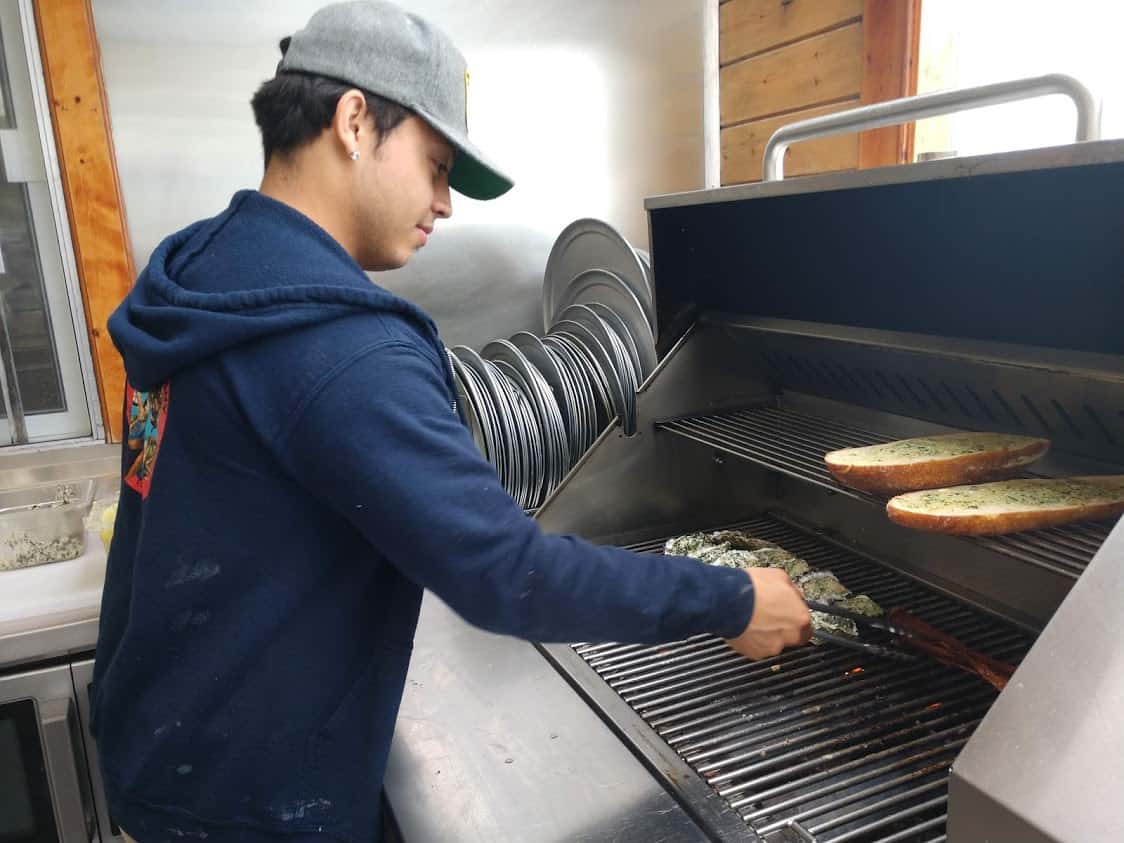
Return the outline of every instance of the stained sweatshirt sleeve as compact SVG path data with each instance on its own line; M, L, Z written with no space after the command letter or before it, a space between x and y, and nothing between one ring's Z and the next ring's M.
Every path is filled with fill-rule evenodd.
M406 576L439 596L466 620L485 629L537 641L611 641L649 643L679 639L704 632L732 638L743 632L753 612L753 586L744 571L710 566L693 559L642 554L592 544L578 538L546 534L504 491L492 467L479 455L468 432L452 408L447 385L435 361L404 342L391 341L355 354L326 374L297 407L291 421L275 441L276 453L291 473L362 532L374 547Z

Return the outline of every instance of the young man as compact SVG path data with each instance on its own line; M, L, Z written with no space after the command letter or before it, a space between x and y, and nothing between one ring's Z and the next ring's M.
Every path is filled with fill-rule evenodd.
M261 190L238 192L225 212L166 238L109 324L128 374L122 492L104 591L93 696L94 725L112 816L141 843L175 839L263 841L326 836L347 841L378 839L378 797L424 587L431 589L468 620L487 629L539 641L600 640L655 642L714 632L752 658L807 640L809 612L783 572L721 569L683 558L645 556L542 533L505 493L453 408L452 376L433 322L415 306L373 285L363 271L403 266L451 213L450 187L475 198L498 197L512 184L468 142L465 129L465 61L445 36L422 20L382 1L325 7L283 46L278 72L253 98L267 159Z

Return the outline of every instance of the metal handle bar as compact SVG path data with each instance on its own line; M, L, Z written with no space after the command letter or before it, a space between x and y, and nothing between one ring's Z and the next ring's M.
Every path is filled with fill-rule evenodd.
M1073 100L1077 109L1076 141L1098 140L1100 136L1100 116L1097 102L1088 88L1075 78L1064 74L1049 74L1041 76L995 83L976 87L936 92L882 102L788 124L775 131L766 144L763 161L763 180L770 181L783 179L783 157L789 145L817 138L889 126L954 112L1061 93Z

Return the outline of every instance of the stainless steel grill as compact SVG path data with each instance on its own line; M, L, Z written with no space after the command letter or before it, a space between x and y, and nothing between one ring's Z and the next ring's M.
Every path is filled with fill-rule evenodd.
M656 427L828 489L881 506L883 501L874 496L840 486L831 476L824 465L823 455L830 450L888 442L888 437L833 420L801 413L770 404L729 412L657 423ZM1078 578L1107 536L1111 525L1094 523L994 537L978 537L971 540L992 550L1073 579Z
M715 637L703 636L668 646L575 645L574 650L745 821L747 838L754 833L766 841L879 841L943 841L949 766L997 694L979 679L925 660L902 663L814 644L759 663L743 659ZM866 593L886 607L900 606L988 654L1017 664L1032 642L1025 633L928 590L874 563L827 544L773 515L734 525L783 546L820 569L830 569L853 591ZM638 550L659 551L662 540L634 546Z
M946 430L1011 432L1049 437L1052 451L1033 468L1047 477L1124 473L1123 251L1118 230L1124 203L1124 144L1120 141L649 199L662 363L638 393L636 436L608 430L536 516L545 529L620 545L767 512L746 525L888 607L901 606L981 651L1022 666L1000 696L980 679L924 661L905 663L823 647L806 647L762 663L747 662L711 636L662 647L546 645L543 650L712 839L774 842L1010 840L1057 843L1124 838L1124 814L1113 797L1124 789L1123 647L1115 633L1123 591L1124 530L1095 522L997 537L967 538L910 530L886 519L883 500L836 485L822 463L825 452Z

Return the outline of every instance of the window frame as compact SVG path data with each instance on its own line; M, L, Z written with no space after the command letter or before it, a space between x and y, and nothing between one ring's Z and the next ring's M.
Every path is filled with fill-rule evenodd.
M70 239L70 229L53 136L49 128L50 114L31 0L0 0L0 27L8 69L8 104L13 110L13 128L4 129L5 160L24 178L16 178L14 183L24 185L31 235L43 285L43 296L65 409L31 414L23 410L28 444L3 445L5 453L22 449L39 449L64 444L104 440L104 435L91 353L85 338L87 332L80 285ZM11 420L0 418L0 442L11 442Z
M85 317L76 326L82 324L97 394L91 401L92 416L99 416L97 439L120 443L125 382L124 365L108 334L106 321L130 290L135 272L109 119L109 113L90 0L18 0L34 16L54 144L60 188L69 224L69 248L63 251L73 261L80 295L74 303Z
M865 0L863 21L864 63L860 103L864 105L916 95L918 88L919 59L922 0ZM859 143L859 170L912 162L914 154L915 122L862 132Z

